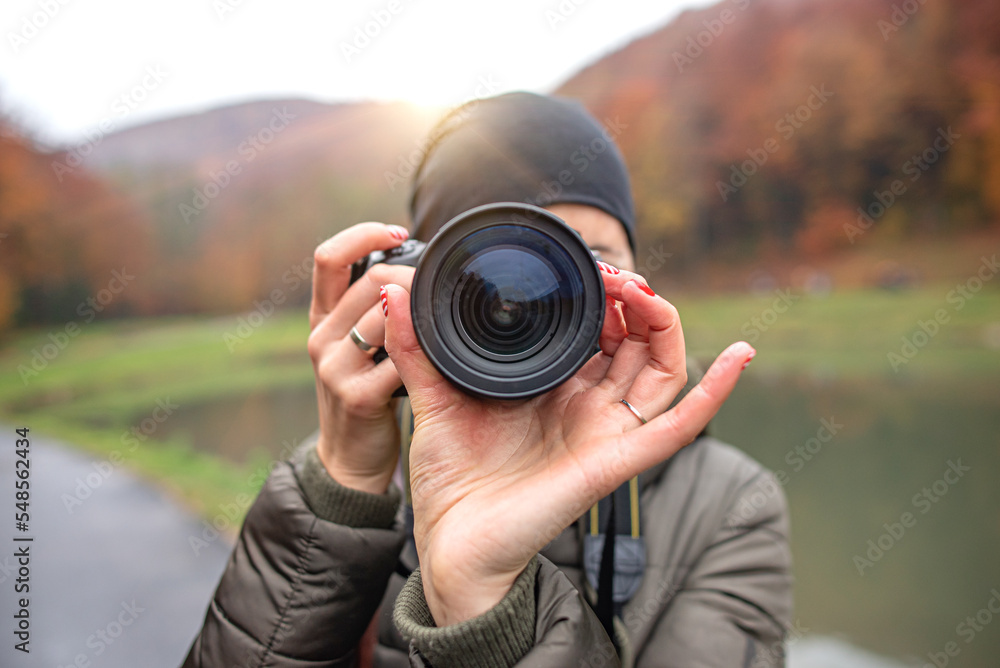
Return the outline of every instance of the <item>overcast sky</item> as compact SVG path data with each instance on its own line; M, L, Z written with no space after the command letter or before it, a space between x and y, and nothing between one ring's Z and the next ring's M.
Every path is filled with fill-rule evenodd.
M261 97L299 96L328 102L361 99L402 99L424 104L456 104L488 89L495 93L513 89L548 91L589 62L664 24L684 8L711 5L711 0L508 0L481 3L469 0L34 0L4 0L0 9L0 102L4 110L43 141L72 143L103 125L115 129L153 119Z

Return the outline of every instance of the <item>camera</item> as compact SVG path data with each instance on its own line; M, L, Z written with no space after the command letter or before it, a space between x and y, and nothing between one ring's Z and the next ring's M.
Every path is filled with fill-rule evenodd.
M605 312L605 293L595 256L577 233L558 217L536 206L503 202L475 207L451 219L427 244L412 239L389 251L377 251L353 264L350 282L354 283L371 265L382 262L416 267L411 290L411 309L416 336L425 354L443 377L468 394L499 399L524 399L542 394L569 379L597 350ZM384 349L380 349L376 359L385 357Z

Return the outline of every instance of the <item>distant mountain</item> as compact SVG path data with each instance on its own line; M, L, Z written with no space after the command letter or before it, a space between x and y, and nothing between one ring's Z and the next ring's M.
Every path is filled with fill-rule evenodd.
M92 146L72 148L54 159L69 162L74 151L88 152L83 165L103 175L148 212L161 259L153 267L164 311L230 310L280 287L289 270L307 263L316 244L339 230L363 219L405 223L408 177L421 155L420 141L437 116L408 104L370 102L327 104L298 99L249 102L146 124L111 133ZM290 303L301 303L308 299L309 289L296 284L295 294L286 295Z
M584 68L554 92L581 100L605 125L624 152L632 174L640 225L639 264L658 281L677 280L689 285L733 287L730 268L740 263L787 271L878 243L888 246L910 239L1000 228L1000 4L992 0L954 0L948 3L901 3L896 0L729 0L689 12ZM256 299L287 287L288 271L308 263L317 242L362 219L405 223L408 180L436 115L402 103L321 103L298 98L248 102L150 123L109 134L93 145L82 164L113 185L113 195L129 207L127 230L141 227L151 249L147 277L155 289L142 303L159 312L224 311L252 308ZM305 303L309 288L298 285L283 296L291 303ZM72 148L43 158L51 164L77 159ZM662 263L660 247L673 254ZM108 219L93 230L107 230Z
M225 106L203 112L161 120L111 133L96 145L86 164L103 171L113 172L121 168L140 169L179 167L212 168L231 160L245 161L252 154L276 153L287 167L295 168L295 163L311 164L317 161L344 174L375 174L394 166L399 153L415 147L416 141L434 120L431 115L408 104L371 102L328 104L302 99L274 99Z
M258 132L274 109L285 109L298 122L331 113L331 106L312 101L297 99L278 99L230 105L198 113L174 117L127 128L110 134L94 145L94 150L88 161L92 167L105 170L123 166L142 167L153 165L186 165L197 164L214 156L227 156L250 134Z
M1000 5L993 0L958 0L946 3L902 3L895 0L728 0L703 9L684 12L677 19L583 69L557 89L557 93L582 100L597 117L614 126L633 175L642 237L681 250L670 269L680 271L707 258L760 258L766 264L787 265L856 249L858 243L897 242L923 234L948 234L1000 224Z

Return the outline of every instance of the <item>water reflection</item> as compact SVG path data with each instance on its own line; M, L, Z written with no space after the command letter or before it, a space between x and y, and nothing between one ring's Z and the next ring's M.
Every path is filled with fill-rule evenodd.
M197 449L215 454L237 463L243 463L255 455L266 455L270 458L286 454L298 443L316 430L318 423L317 407L314 385L294 388L221 398L199 404L187 404L164 424L157 437L182 436Z
M956 642L961 654L950 659L950 666L993 666L1000 649L1000 615L970 639L957 629L970 614L974 619L1000 585L1000 488L995 480L1000 467L1000 397L996 384L983 380L938 379L934 382L850 381L827 378L767 379L752 372L744 378L712 426L715 435L746 450L770 468L780 472L791 504L796 575L796 620L813 634L839 635L872 650L925 663L950 642ZM317 422L314 389L310 387L224 399L197 406L188 405L167 423L165 433L184 432L198 448L241 462L256 450L274 456L313 432Z
M949 663L954 666L993 666L1000 647L1000 614L993 627L986 627L970 642L956 631L960 623L983 608L1000 581L1000 488L995 480L1000 467L1000 397L996 383L985 380L936 379L934 383L784 380L764 383L751 375L743 379L714 424L714 434L743 448L772 469L786 473L785 486L792 509L793 546L796 569L796 616L814 632L843 635L868 648L925 662L949 642L957 642L962 652ZM836 433L824 442L824 425L837 424Z

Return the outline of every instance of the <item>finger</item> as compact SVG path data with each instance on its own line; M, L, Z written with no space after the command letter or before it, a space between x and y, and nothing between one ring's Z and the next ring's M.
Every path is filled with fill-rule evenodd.
M599 339L599 346L606 355L614 355L618 347L628 334L620 305L613 297L606 297L606 304L605 315Z
M631 335L621 345L608 371L607 377L619 393L648 419L664 411L686 382L686 362L684 341L677 310L668 302L657 296L644 284L630 282L622 291L623 300L635 318L642 321L648 333L648 342Z
M333 337L329 335L331 328L322 324L310 334L307 347L318 373L323 376L326 383L331 386L339 378L367 373L376 368L373 358L376 349L384 345L384 319L380 306L374 306L365 313L355 326L359 336L373 349L366 351L348 335L341 337ZM390 394L401 382L393 370L386 383L391 382ZM386 372L382 372L372 377L373 382L380 382Z
M602 351L595 354L585 363L581 369L574 377L581 381L586 389L596 385L605 378L608 369L612 361L612 356Z
M601 276L604 283L608 307L605 315L605 319L600 338L600 344L602 351L609 355L614 355L623 339L630 334L635 333L644 338L645 334L644 326L634 322L630 325L626 315L627 309L622 302L622 290L627 283L634 281L639 281L645 284L645 280L640 275L620 269L599 260L597 264L602 273Z
M402 382L391 360L387 359L375 365L369 354L361 353L350 339L344 339L330 348L317 366L316 374L318 382L331 389L335 395L348 398L356 408L376 408L387 405L392 400L392 395ZM354 358L364 356L360 364Z
M347 398L357 409L377 409L388 404L394 391L402 382L391 361L387 359L375 365L372 351L363 352L349 336L331 342L319 349L315 339L310 336L310 354L313 358L316 369L317 382L328 388L335 396ZM358 332L366 332L361 335L371 346L380 347L383 343L384 319L380 307L374 307L357 324Z
M637 375L625 398L640 410L646 410L645 416L657 415L668 408L673 399L686 383L686 355L684 338L679 315L675 307L644 286L634 283L624 289L625 299L631 310L648 326L648 359Z
M399 226L373 222L368 222L355 225L336 234L319 245L314 253L313 289L310 313L310 324L313 328L328 313L333 309L348 285L351 265L356 261L375 250L386 250L400 245L408 236L408 230Z
M415 415L454 403L460 393L438 373L424 353L415 334L410 306L409 293L401 286L391 284L383 286L381 296L382 306L386 321L386 331L385 346L408 392Z
M649 333L647 324L631 309L627 305L623 304L622 311L626 329L630 337L641 340L647 340Z
M385 328L385 319L381 312L381 305L371 308L362 316L348 334L347 340L352 342L360 355L351 355L352 358L363 362L372 358L378 348L384 346ZM370 348L366 350L364 346L353 339L355 334Z
M617 273L608 272L601 274L604 284L606 295L620 302L623 301L622 291L628 283L635 282L648 287L646 279L640 275L626 270L617 270Z
M700 382L673 409L652 419L646 425L628 432L622 438L620 455L627 463L627 475L634 475L669 457L697 437L726 400L738 381L741 371L756 353L748 343L742 341L733 344L720 354Z
M414 269L404 266L378 264L373 267L347 291L336 307L313 326L309 339L310 356L315 360L319 351L349 335L350 329L370 312L370 317L379 321L374 327L379 339L384 337L384 318L381 314L381 307L376 308L379 298L380 283L371 286L372 276L379 278L396 278L408 286ZM367 332L369 324L364 329L360 330L363 335ZM373 342L366 336L366 340ZM365 295L366 290L371 292Z
M415 269L413 267L402 265L389 265L380 263L373 266L345 291L329 315L333 330L332 334L338 338L343 336L358 319L374 305L378 303L381 286L388 284L400 285L409 290Z

